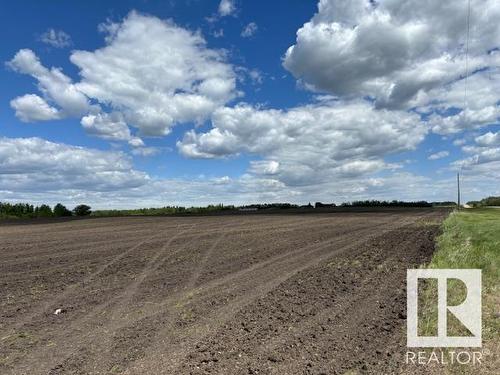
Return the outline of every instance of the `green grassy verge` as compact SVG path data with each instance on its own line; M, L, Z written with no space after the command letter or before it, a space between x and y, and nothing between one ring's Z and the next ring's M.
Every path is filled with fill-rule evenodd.
M491 354L484 360L484 366L474 369L474 373L496 374L500 367L498 351L500 347L500 247L500 209L489 208L464 210L452 213L443 224L443 232L437 242L437 250L427 268L473 268L482 270L483 338L483 350ZM419 334L435 335L437 324L437 313L434 308L437 300L436 286L429 282L425 287L421 304L421 312L419 320ZM462 285L450 283L448 287L448 304L453 305L462 302L466 292ZM458 321L449 320L448 334L458 336L466 334ZM461 374L470 373L471 369L464 366L453 366L446 369L445 373Z

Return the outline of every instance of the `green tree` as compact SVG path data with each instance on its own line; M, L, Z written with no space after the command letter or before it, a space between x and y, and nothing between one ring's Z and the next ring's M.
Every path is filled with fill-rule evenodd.
M53 216L53 213L51 207L45 204L40 205L38 208L37 216L40 217L49 217Z
M76 216L85 216L90 215L91 211L91 207L87 205L83 204L76 206L73 210Z
M53 210L54 216L59 217L63 217L70 216L72 215L71 211L66 208L65 206L60 203L59 203L55 205Z

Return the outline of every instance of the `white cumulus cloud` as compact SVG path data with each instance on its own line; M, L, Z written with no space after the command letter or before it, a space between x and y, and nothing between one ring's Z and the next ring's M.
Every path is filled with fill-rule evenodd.
M480 146L486 147L491 146L500 146L500 132L492 133L494 132L488 132L484 134L475 138L475 142Z
M218 12L221 17L229 16L229 15L233 14L236 10L236 6L234 0L221 0L218 7Z
M122 112L127 122L136 127L145 135L165 135L178 122L203 121L214 109L235 97L235 75L231 66L224 63L224 53L208 49L202 36L177 26L170 21L166 21L132 12L121 24L108 25L108 45L93 52L85 51L75 51L71 56L71 61L80 68L82 79L77 85L80 91L100 102L110 103L116 110Z
M12 138L0 137L0 182L2 199L15 202L23 201L54 204L61 201L70 206L82 203L90 204L94 208L126 208L158 206L158 202L178 205L204 205L213 203L240 204L283 201L302 203L312 201L337 202L360 199L391 199L395 197L406 200L449 200L455 193L453 181L454 176L438 180L397 170L377 177L367 177L348 172L381 167L375 159L364 163L358 161L348 162L341 167L346 173L342 177L328 178L315 184L290 186L281 181L281 163L272 159L252 162L252 172L235 178L223 175L218 177L160 179L151 177L133 167L130 159L122 152L106 151L51 142L40 138ZM485 193L478 190L478 186L493 192L498 190L499 167L484 175L488 168L498 167L498 152L496 158L491 154L489 160L472 168L464 168L465 175L463 192L468 199L478 199Z
M444 150L432 154L428 156L428 160L436 160L444 158L448 156L449 156L449 152Z
M236 75L231 65L225 62L225 52L209 49L200 33L190 31L176 25L171 21L132 12L121 22L102 24L100 28L105 34L106 45L94 51L73 51L69 59L79 68L80 81L75 83L58 68L49 69L43 66L34 52L28 49L20 50L8 64L12 68L18 72L31 75L38 81L38 87L43 94L45 103L33 97L13 100L12 105L19 117L25 121L32 121L59 117L80 117L85 127L93 134L104 138L129 140L125 126L136 127L142 135L159 136L168 134L173 126L179 123L204 121L217 108L239 95L236 89ZM112 114L104 113L103 108L111 108ZM121 119L109 121L110 116ZM38 108L34 110L35 102Z
M40 41L44 43L48 44L56 48L62 48L70 46L72 43L70 35L65 32L61 30L57 30L50 28L40 36Z
M71 79L67 76L58 68L53 68L49 69L43 66L38 58L32 50L26 49L21 49L7 65L17 72L30 75L38 81L38 88L51 103L57 104L60 117L75 116L79 116L90 111L91 109L88 99L73 83ZM38 119L29 117L29 113L18 112L19 117L27 121L33 121ZM15 98L14 105L19 102L19 98ZM41 102L37 99L35 99L39 105Z
M476 72L465 80L456 81L451 84L431 90L425 95L421 95L417 104L424 104L417 109L424 113L432 113L429 119L429 124L434 132L440 134L452 134L470 130L474 130L499 123L500 115L500 53L492 51L491 56L497 60L498 66ZM467 82L467 95L465 95L465 86ZM454 114L457 108L462 110Z
M254 22L250 22L250 23L246 25L243 29L241 33L241 36L245 38L248 38L252 36L258 31L258 27L256 23Z
M467 2L420 0L388 0L384 1L356 0L319 0L318 13L298 30L296 43L287 50L282 64L309 88L342 96L360 96L369 95L375 98L379 107L407 107L418 95L461 78L465 72L465 55L464 51ZM472 0L469 63L470 72L496 64L489 52L500 46L500 3L495 0Z
M37 95L33 94L26 94L28 95L21 96L14 99L10 102L11 107L15 110L16 115L22 122L43 121L59 119L59 111L55 108L50 106L44 99Z
M117 189L136 188L147 183L149 179L148 175L133 168L131 162L127 156L120 152L111 152L51 142L40 138L12 138L0 137L0 183L3 189L17 192L28 191L54 191L68 189L79 189L91 191L107 191Z
M394 169L394 165L386 164L382 159L389 154L414 149L423 139L427 131L417 115L402 111L376 110L370 103L363 101L352 102L331 102L293 108L288 110L262 109L244 104L231 108L227 107L216 110L212 117L212 129L205 133L187 132L183 140L177 143L178 148L183 155L194 158L209 158L224 157L246 153L264 156L265 160L251 164L251 171L266 174L275 174L277 178L288 184L313 184L336 176L357 175L379 171L385 168Z
M97 136L104 139L118 141L127 141L134 146L143 146L143 142L140 138L132 136L130 130L120 113L103 114L99 113L94 115L91 114L83 117L81 120L81 124L88 134Z

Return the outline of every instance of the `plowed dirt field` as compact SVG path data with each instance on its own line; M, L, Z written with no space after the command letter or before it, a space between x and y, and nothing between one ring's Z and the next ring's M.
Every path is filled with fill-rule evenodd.
M287 374L398 373L405 350L406 270L428 261L434 250L434 240L446 211L415 209L373 212L296 215L255 215L196 217L126 217L15 225L0 225L0 374Z

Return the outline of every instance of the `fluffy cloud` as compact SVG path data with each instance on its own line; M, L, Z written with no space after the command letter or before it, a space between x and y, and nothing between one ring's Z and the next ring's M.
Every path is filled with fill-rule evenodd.
M484 147L493 146L500 146L500 132L492 133L494 132L488 132L484 134L475 138L475 142L480 146L486 146Z
M279 171L279 166L280 166L279 162L273 160L269 160L267 161L251 161L250 164L250 172L257 175L276 175Z
M226 64L224 52L207 49L205 41L201 35L175 25L172 21L164 21L154 17L131 12L121 23L108 23L100 27L105 34L106 46L94 51L73 51L69 59L79 68L80 81L75 83L58 68L46 69L32 50L20 50L8 64L16 71L33 76L38 82L38 86L46 100L22 97L14 99L12 103L20 120L31 121L60 117L83 117L82 124L93 134L109 139L131 140L125 127L132 126L138 128L141 134L151 136L167 135L174 124L189 122L202 122L216 109L238 95L235 89L236 76L231 65ZM113 114L105 114L102 108L110 107ZM57 108L50 107L47 103L54 104ZM90 106L90 100L98 104ZM120 117L113 121L112 117Z
M0 142L0 184L3 190L18 192L29 191L43 192L70 189L80 189L88 191L107 191L141 187L148 182L149 178L145 173L133 169L130 161L122 152L109 152L56 143L39 138L9 138L1 137Z
M91 109L88 99L59 68L54 68L48 69L42 65L40 61L33 51L26 49L19 50L12 60L8 62L8 66L17 72L30 75L38 81L38 87L45 97L60 107L60 109L49 109L50 112L59 111L59 117L74 116L80 116L85 113L88 113ZM46 114L49 106L45 100L34 99L35 95L29 95L27 100L27 96L15 98L11 103L17 114L20 119L26 121L33 121L40 120L36 115L45 111ZM19 107L19 103L25 104ZM29 115L35 115L34 119ZM53 119L53 117L46 119Z
M96 208L105 208L157 206L159 201L166 204L203 205L220 202L241 204L248 202L283 200L294 194L280 182L269 178L258 178L246 175L234 180L226 176L218 177L183 179L167 179L151 178L145 173L134 169L129 158L121 152L105 151L51 142L40 138L12 138L0 137L0 190L3 200L54 204L61 201L66 204L73 205L84 202ZM147 156L154 149L137 148L135 151L143 149Z
M29 94L13 99L10 103L11 107L15 110L16 115L22 122L43 121L58 119L60 117L59 112L56 108L52 107L42 98L34 94Z
M236 155L242 152L264 156L265 160L251 165L251 169L254 173L273 174L280 180L291 185L315 184L335 176L353 176L376 172L386 168L393 169L399 167L384 163L383 157L391 153L414 149L423 139L426 133L426 127L421 123L418 115L401 111L375 110L372 105L364 101L353 102L330 102L294 108L287 111L256 108L245 104L230 108L222 108L214 112L212 119L213 128L205 133L188 132L182 141L177 143L178 148L183 155L194 158L212 158Z
M241 36L245 38L248 38L252 36L257 32L258 28L257 24L254 22L250 22L250 23L246 25L243 29L241 33Z
M136 147L131 151L133 155L146 157L151 156L157 155L158 154L162 151L160 148L156 147Z
M476 72L467 79L467 94L465 98L465 84L464 80L457 81L451 84L431 90L425 95L421 95L416 104L432 103L419 107L419 111L431 114L429 118L429 124L434 132L440 134L450 134L477 129L498 123L500 116L500 71L499 67L490 67L489 69ZM497 51L490 54L498 60L500 55ZM455 113L457 108L462 108L461 112ZM496 62L500 65L500 61Z
M61 30L57 30L50 28L40 36L40 41L44 43L48 44L56 48L62 48L70 46L72 43L71 38L68 34Z
M465 178L469 183L477 192L477 198L479 198L487 192L490 194L495 194L499 193L498 181L500 181L500 137L499 133L488 132L480 136L476 136L474 145L466 145L461 148L468 156L452 163L451 167L461 171Z
M448 151L440 151L436 153L434 153L428 156L428 160L436 160L444 158L450 155Z
M452 164L452 166L470 169L473 169L477 166L485 164L489 164L493 162L500 162L500 146L496 145L497 144L485 145L484 142L485 138L478 137L480 141L473 145L469 146L465 146L462 148L465 153L471 155L464 159L456 161ZM486 136L490 135L487 132Z
M3 200L54 204L61 201L70 206L85 202L96 208L113 208L157 206L159 201L166 204L203 205L211 203L243 204L253 202L270 202L285 201L301 203L318 200L339 202L356 199L391 199L396 196L407 200L430 199L450 199L454 191L451 181L437 181L407 173L397 172L389 176L374 178L347 176L342 179L331 179L318 184L290 187L275 177L281 168L278 162L252 162L256 175L246 174L238 178L218 177L183 179L155 179L133 168L128 158L123 153L98 150L55 143L38 138L0 138L0 185Z
M457 114L448 116L443 116L436 114L431 115L429 122L433 131L439 134L450 134L460 132L464 130L471 130L480 128L489 125L495 124L500 116L500 107L496 105L493 105L485 108L474 110L466 109Z
M223 17L228 16L232 14L236 11L236 7L234 1L235 0L221 0L218 7L218 12L221 17Z
M451 166L453 169L461 171L462 180L472 189L474 194L469 199L477 199L484 198L485 195L498 195L500 192L498 181L500 181L500 147L471 147L465 150L470 156L452 163Z
M167 134L172 126L179 122L202 121L216 108L235 97L235 75L231 66L224 63L224 53L208 49L202 36L177 26L170 21L165 21L133 12L120 24L109 24L105 26L107 34L107 46L92 52L84 51L75 51L71 56L71 61L80 68L81 81L77 85L78 89L89 97L104 103L108 103L116 110L122 112L127 122L140 129L142 134L158 136Z
M289 186L279 179L283 166L275 160L251 162L251 172L234 179L227 176L184 179L163 179L150 177L145 173L134 169L129 158L120 152L105 151L50 142L39 138L10 138L0 137L0 190L3 200L54 204L60 201L70 206L85 202L96 208L113 208L157 206L159 201L165 204L204 205L212 203L243 204L254 202L275 202L284 201L302 203L313 201L338 202L360 199L392 199L396 197L407 200L449 200L454 198L454 176L441 179L419 176L397 170L382 176L368 177L345 173L342 178L329 178L317 183L298 186ZM500 153L497 151L497 158L483 164L476 164L475 169L468 167L463 189L466 199L479 199L484 193L478 186L486 188L493 193L498 190L499 167L486 175L482 174L486 168L499 165ZM365 168L365 163L349 162L342 165L353 169Z
M449 1L442 2L429 0L389 0L378 2L367 0L320 0L317 14L298 31L296 43L288 49L284 58L284 67L290 71L309 88L342 96L370 95L375 98L378 106L387 107L407 107L420 94L463 77L465 63L464 59L465 21L467 12L466 3ZM500 25L497 21L500 16L500 4L494 0L472 0L471 13L472 27L469 54L470 72L494 65L492 54L488 53L500 45Z
M132 136L129 128L120 113L103 114L97 113L99 114L84 116L81 120L81 124L88 134L97 136L104 139L116 141L128 141L133 146L143 146L144 144L140 138Z

